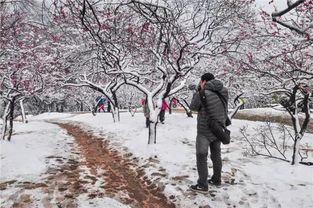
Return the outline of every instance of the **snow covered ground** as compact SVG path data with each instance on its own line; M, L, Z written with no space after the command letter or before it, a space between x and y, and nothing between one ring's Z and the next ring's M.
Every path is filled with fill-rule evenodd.
M196 182L197 177L195 155L196 118L187 118L185 114L179 113L170 115L166 114L165 124L159 124L157 131L157 144L147 145L147 131L143 114L138 112L133 118L129 113L121 113L121 121L113 124L111 115L107 113L101 113L94 116L90 114L68 114L48 113L30 117L28 125L16 121L14 135L11 142L1 141L1 150L0 154L1 162L0 183L11 180L40 181L40 177L46 172L49 166L58 165L45 161L49 155L57 155L67 158L69 149L67 144L73 142L73 138L66 134L66 131L56 125L44 122L45 119L53 119L64 122L74 122L104 139L109 141L110 145L122 153L131 152L140 166L145 167L146 174L156 183L165 184L165 193L179 207L272 207L287 207L308 208L313 207L313 167L301 165L293 166L283 161L260 157L252 157L246 153L247 145L238 129L244 126L248 126L248 131L252 133L254 127L261 126L261 122L234 120L231 127L233 139L230 145L222 146L223 168L223 184L220 188L210 187L209 194L195 194L188 191L188 187ZM82 196L78 199L80 207L127 207L110 198L100 198L88 199ZM16 190L8 188L0 194L0 206L7 207L10 195ZM306 134L301 143L307 143L312 149L313 139L313 134ZM213 173L211 163L209 159L209 174ZM309 157L313 160L313 153L309 152Z

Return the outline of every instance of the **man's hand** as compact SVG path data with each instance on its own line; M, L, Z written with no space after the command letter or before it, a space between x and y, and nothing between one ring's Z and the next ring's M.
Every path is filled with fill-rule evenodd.
M204 81L200 81L199 85L201 89L204 89L205 85L207 81L203 80Z

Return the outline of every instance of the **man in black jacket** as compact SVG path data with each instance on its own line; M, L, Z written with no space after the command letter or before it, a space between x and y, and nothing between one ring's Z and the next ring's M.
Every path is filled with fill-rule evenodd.
M204 192L208 191L208 184L217 185L221 185L221 172L222 168L221 151L221 143L212 132L208 126L208 120L213 119L225 124L226 118L225 111L223 103L217 93L218 93L224 97L227 102L228 100L228 90L224 87L222 82L215 79L214 75L210 73L206 73L201 76L201 80L197 90L194 94L190 106L190 110L198 112L197 123L196 153L198 177L199 177L196 185L192 185L190 188L195 191ZM208 149L210 146L210 157L212 161L213 165L213 176L208 181L208 170L207 163ZM203 107L200 99L200 95L199 91L204 92L206 99L207 107L208 111Z

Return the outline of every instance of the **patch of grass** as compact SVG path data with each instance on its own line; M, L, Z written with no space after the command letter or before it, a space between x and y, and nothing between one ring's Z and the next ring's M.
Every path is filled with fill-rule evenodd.
M292 121L290 116L284 115L272 115L270 114L266 115L262 115L251 112L238 111L236 115L235 114L234 119L246 120L255 121L270 121L275 123L279 123L287 125L292 126ZM312 120L310 120L306 131L308 133L313 133L313 124ZM304 119L300 119L301 124L303 120Z

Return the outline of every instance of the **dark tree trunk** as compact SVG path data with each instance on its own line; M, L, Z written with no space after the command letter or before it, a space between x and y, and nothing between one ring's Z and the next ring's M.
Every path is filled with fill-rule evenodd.
M113 107L114 107L114 111L117 111L114 113L116 113L118 121L120 121L119 107L117 98L116 93L116 91L110 91L112 92L112 96L114 104Z
M82 101L80 101L80 111L83 112L84 110L84 105Z
M11 139L11 138L13 131L13 127L14 111L14 106L16 98L14 97L13 97L11 102L10 103L10 107L9 122L9 127L8 132L9 130L7 140L10 141Z
M193 117L192 112L190 109L188 102L184 99L183 98L183 103L178 99L176 99L179 104L183 107L186 113L187 117L191 117L192 118Z

